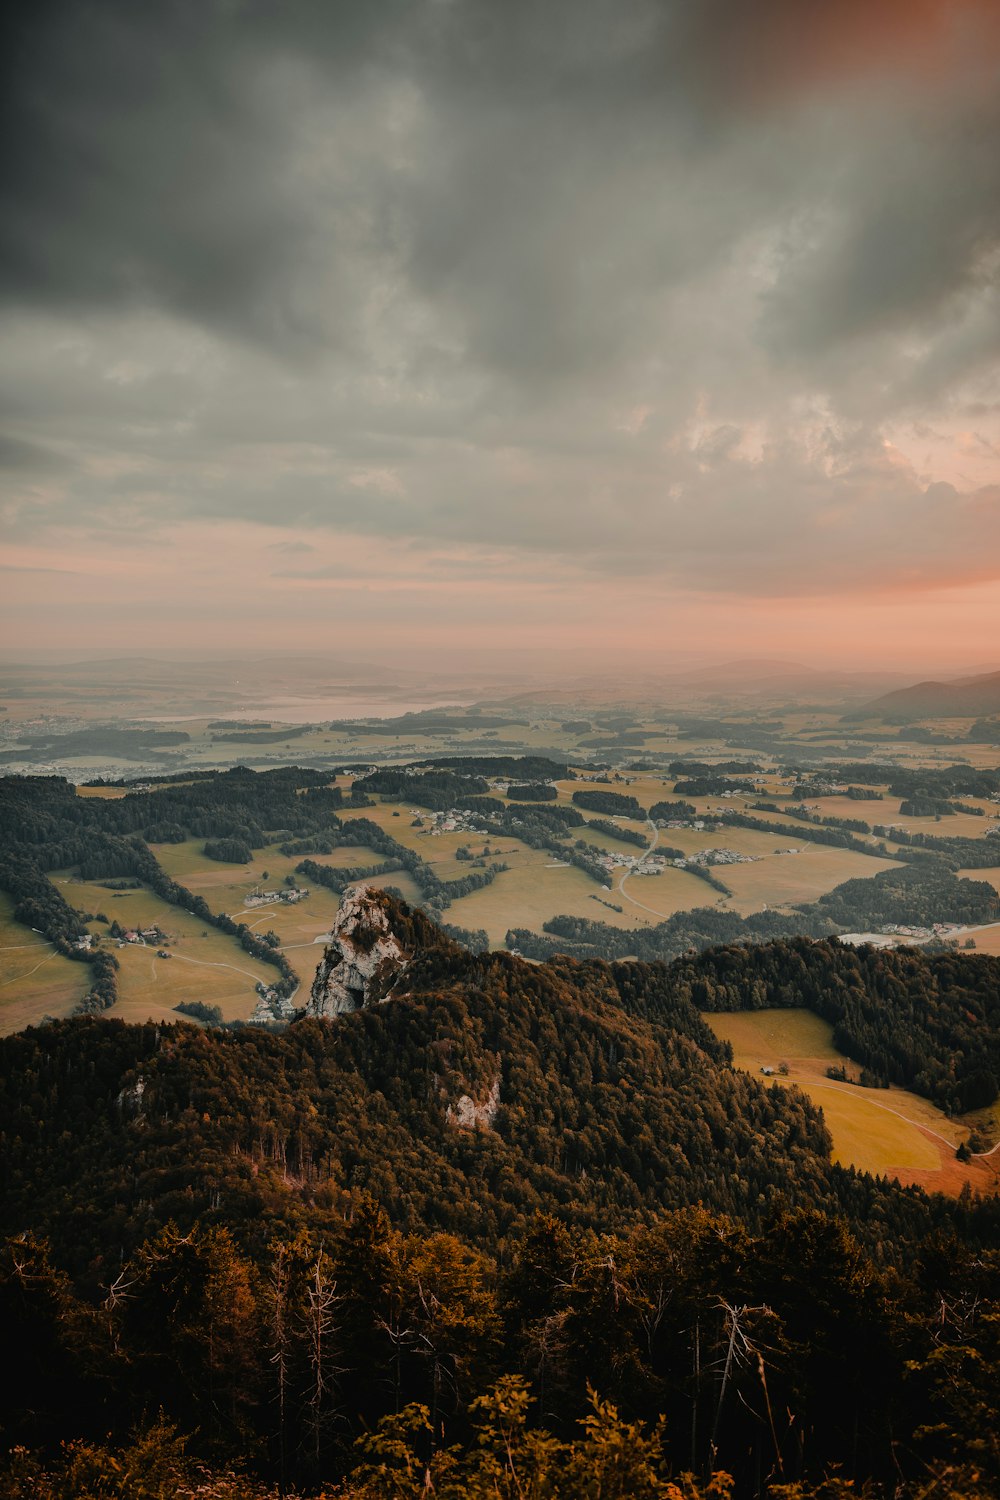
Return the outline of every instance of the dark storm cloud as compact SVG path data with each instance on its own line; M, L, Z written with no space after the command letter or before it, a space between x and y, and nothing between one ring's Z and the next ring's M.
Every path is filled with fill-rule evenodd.
M850 535L863 513L880 536L908 535L901 566L912 573L935 559L941 510L952 506L956 547L981 520L997 392L991 382L1000 346L1000 87L997 6L966 0L849 0L808 8L792 0L547 0L425 0L415 3L68 0L22 7L6 38L4 210L0 222L0 302L9 314L0 379L20 481L4 495L7 519L20 535L76 517L125 529L155 513L262 521L577 554L595 568L684 576L700 558L721 586L782 588L809 560L840 580L858 565ZM966 425L969 478L950 471L951 498L924 503L940 475L924 436L901 458L899 424L945 433Z

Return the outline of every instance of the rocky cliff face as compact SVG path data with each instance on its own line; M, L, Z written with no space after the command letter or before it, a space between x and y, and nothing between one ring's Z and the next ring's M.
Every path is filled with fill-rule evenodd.
M329 943L317 971L306 1012L310 1016L327 1018L349 1013L387 998L407 966L407 956L390 923L386 899L377 891L361 886L345 894Z

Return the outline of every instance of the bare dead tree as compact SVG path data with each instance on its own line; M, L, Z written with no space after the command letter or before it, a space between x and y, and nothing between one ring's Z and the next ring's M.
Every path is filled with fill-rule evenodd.
M768 1386L763 1346L751 1331L753 1317L773 1317L772 1309L765 1305L754 1306L744 1305L737 1307L720 1298L717 1306L723 1311L727 1353L721 1361L722 1373L709 1446L709 1476L715 1472L720 1422L728 1386L735 1370L755 1366L760 1380L778 1472L783 1474L783 1459L775 1425ZM739 1397L742 1403L760 1423L764 1424L764 1418L753 1409L741 1391Z
M328 1258L320 1247L307 1287L306 1317L308 1362L310 1377L307 1399L308 1424L312 1435L314 1460L318 1465L321 1454L323 1433L331 1418L329 1404L336 1387L336 1380L346 1372L334 1364L336 1323L335 1310L343 1298L337 1294L337 1282L330 1278L327 1268Z

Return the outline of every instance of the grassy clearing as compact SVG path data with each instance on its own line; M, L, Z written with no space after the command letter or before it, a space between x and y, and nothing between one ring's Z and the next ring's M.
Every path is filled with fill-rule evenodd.
M615 891L608 899L621 902L640 912L651 925L677 912L721 904L726 901L717 891L701 879L683 870L671 867L654 876L625 876L624 887L622 883L623 871L615 875Z
M969 1134L966 1124L946 1118L926 1100L903 1089L869 1090L832 1081L825 1076L830 1063L845 1066L849 1077L856 1077L860 1070L833 1047L831 1025L806 1010L774 1010L704 1015L716 1035L732 1043L736 1067L759 1076L761 1068L787 1065L788 1074L774 1081L799 1086L822 1110L834 1141L834 1160L867 1171L913 1180L916 1172L928 1187L935 1185L922 1174L942 1174L942 1153L950 1162L952 1151ZM945 1139L944 1150L925 1130Z
M734 893L726 905L743 916L763 909L814 901L841 883L853 878L869 878L893 866L893 861L859 854L833 847L813 845L795 845L804 851L795 855L777 855L773 853L755 863L727 866L714 872Z
M0 1034L9 1034L41 1021L45 1016L62 1017L71 1014L90 987L90 966L67 959L58 953L48 941L13 919L13 903L6 893L0 891Z
M411 876L405 871L395 871L374 879L368 883L379 888L392 887L402 893L403 899L412 904L419 903L422 898L422 894L419 887ZM444 922L452 921L450 909L444 913Z
M255 852L253 861L247 865L221 863L207 859L201 852L203 840L195 840L177 845L155 845L153 850L161 866L176 880L204 898L211 907L253 927L271 928L281 936L299 933L304 922L312 932L330 929L338 904L336 893L319 886L310 886L310 895L305 902L291 907L281 905L253 908L244 907L244 898L256 888L279 889L301 861L301 856L283 856L274 845ZM374 867L381 859L372 850L360 849L337 849L330 855L309 855L316 863L336 868L368 865ZM299 940L290 935L288 942Z
M427 810L403 803L378 803L375 807L343 811L342 820L345 824L356 818L362 818L375 823L400 844L416 852L429 863L446 855L453 855L455 850L462 845L481 840L481 836L464 833L430 834L428 830L433 814ZM424 823L422 828L411 826L418 818Z
M634 856L641 855L644 850L624 839L620 839L592 827L592 821L588 820L588 828L572 830L576 835L584 838L588 843L614 854L624 854ZM638 823L633 820L619 820L622 827L644 833L647 848L651 839L650 829L646 823Z

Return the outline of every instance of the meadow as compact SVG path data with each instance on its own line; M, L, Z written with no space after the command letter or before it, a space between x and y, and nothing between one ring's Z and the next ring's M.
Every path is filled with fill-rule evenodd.
M9 1034L41 1021L45 1016L61 1017L70 1015L89 988L90 970L88 966L63 957L49 942L13 918L13 904L6 892L0 892L0 1034Z
M813 901L847 879L871 877L893 866L893 861L869 856L834 847L803 843L794 845L802 852L794 854L775 854L776 846L772 841L771 852L754 863L717 868L714 872L733 893L724 905L744 916L764 908L787 907ZM735 843L726 840L727 847L737 847Z
M729 1013L710 1013L703 1016L717 1036L732 1043L735 1067L759 1077L763 1068L775 1069L771 1083L799 1087L822 1110L833 1141L834 1161L934 1190L958 1192L966 1180L982 1190L996 1188L996 1159L974 1159L964 1168L955 1159L954 1150L969 1137L971 1126L991 1117L992 1111L982 1112L966 1120L949 1119L925 1099L902 1088L870 1089L829 1079L825 1072L831 1065L845 1068L848 1079L858 1079L861 1070L833 1046L831 1024L803 1009L770 1009Z
M559 914L575 915L631 930L657 920L654 916L631 910L618 892L601 888L580 869L558 863L549 851L531 849L507 839L501 841L504 862L511 866L490 885L451 903L444 920L464 927L486 929L492 947L502 947L509 927L530 927L539 931L543 922ZM625 909L621 912L612 909L616 904Z
M158 943L117 946L114 940L109 940L121 967L119 974L120 997L113 1013L123 1020L140 1020L151 1017L176 1019L172 1008L182 1001L199 1001L220 1006L224 1020L247 1019L257 1003L255 984L272 985L277 971L246 954L236 940L188 913L167 903L146 887L114 893L100 885L72 879L65 871L52 877L70 904L80 911L101 912L125 930L157 926L166 936L170 959L157 958ZM89 931L108 942L109 928L102 923L90 922Z

